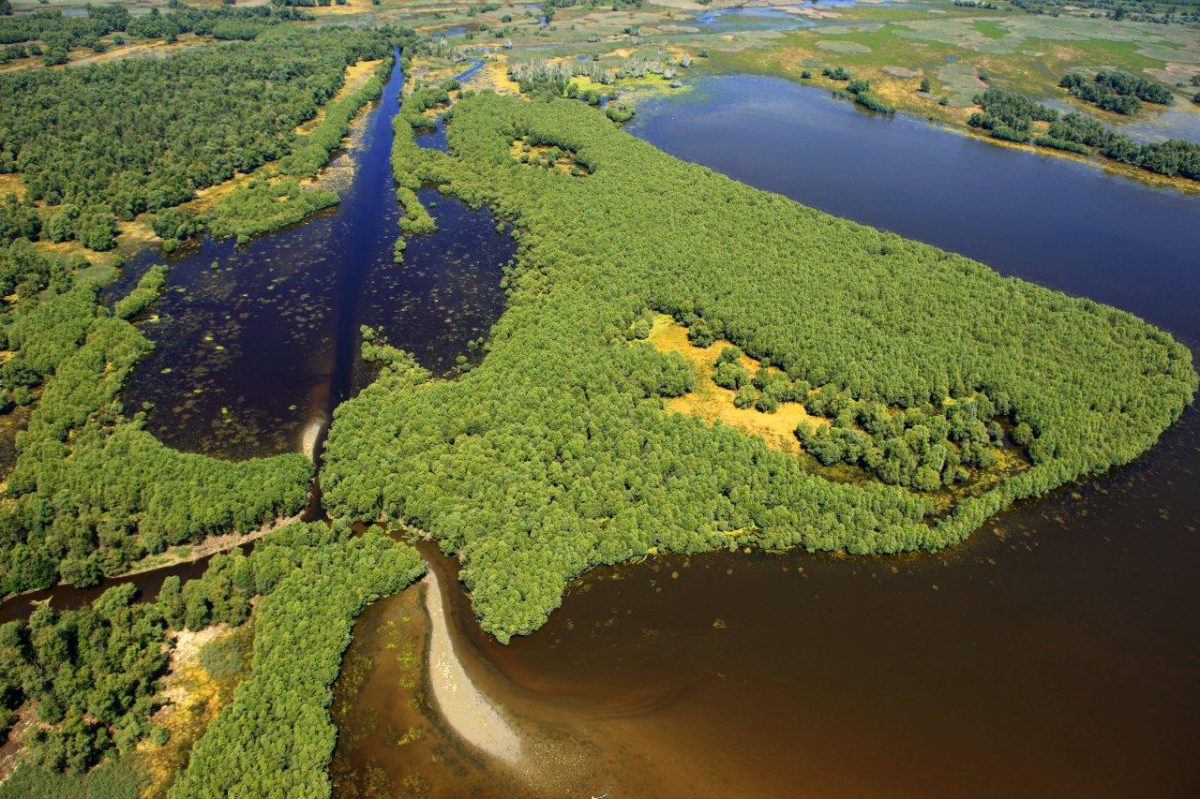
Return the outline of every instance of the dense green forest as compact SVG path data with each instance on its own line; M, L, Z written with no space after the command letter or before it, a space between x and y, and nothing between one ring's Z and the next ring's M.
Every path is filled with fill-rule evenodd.
M409 359L393 358L377 382L336 410L321 478L327 507L339 518L401 520L429 531L446 551L457 551L482 624L502 641L537 628L558 604L569 581L591 565L629 560L654 548L693 552L743 544L867 553L939 548L956 543L1009 503L1130 460L1148 448L1190 401L1197 383L1189 352L1170 336L1121 311L1001 276L966 258L827 215L673 159L623 133L600 112L573 101L524 102L483 93L456 102L448 128L450 154L409 146L410 125L397 125L396 172L492 207L515 226L521 253L505 279L510 298L480 366L455 381L435 381ZM997 434L991 414L1020 438L1030 466L939 516L923 493L875 479L848 485L827 480L796 458L732 429L664 411L662 398L688 390L690 366L627 335L647 309L669 313L705 338L726 338L754 357L823 393L830 413L846 412L848 428L873 423L878 447L958 448L961 460L984 460L977 448ZM590 169L583 177L523 166L510 150L517 139L555 146ZM913 484L953 479L954 469L921 456L904 475Z
M165 209L195 197L195 191L288 155L285 172L301 178L311 175L341 138L351 115L371 94L338 105L317 130L301 138L295 131L343 86L345 68L360 59L386 59L396 38L395 31L279 26L262 32L256 40L195 48L161 60L130 59L62 71L30 70L0 75L0 95L5 96L6 112L0 123L0 171L20 173L29 200L78 209L77 230L150 211ZM85 242L95 250L112 246L111 238Z
M5 407L36 403L26 429L17 434L17 458L0 499L0 595L47 587L61 580L82 586L96 585L102 575L122 573L141 557L215 533L250 531L276 518L297 513L305 504L311 468L304 456L297 454L233 463L168 449L143 429L140 414L127 414L118 397L125 375L152 344L127 320L152 302L163 282L163 270L151 269L130 295L118 300L112 313L100 301L98 283L51 256L41 255L23 238L0 250L0 274L17 287L18 299L0 310L0 340L10 354L0 369L0 399Z
M88 5L84 16L66 16L60 11L42 11L16 16L0 17L0 44L7 45L0 53L0 63L40 54L45 65L52 66L68 62L68 50L79 46L103 53L111 42L147 39L162 39L170 44L186 32L219 39L253 39L269 26L283 22L312 18L296 10L264 7L203 9L182 7L164 15L155 7L144 15L135 17L121 4Z

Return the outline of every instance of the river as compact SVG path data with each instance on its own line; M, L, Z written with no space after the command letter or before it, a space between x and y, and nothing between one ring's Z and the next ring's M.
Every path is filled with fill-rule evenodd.
M475 362L483 352L468 343L484 339L504 308L501 267L515 254L515 241L500 230L488 209L474 211L458 200L424 188L419 194L440 227L436 233L410 239L403 265L392 263L399 214L389 163L393 117L398 112L403 76L397 65L377 102L353 122L346 150L336 155L321 181L341 194L341 204L304 222L238 247L233 240L204 240L171 258L149 248L135 255L105 293L110 300L124 295L153 263L170 264L164 295L135 323L155 345L129 375L121 398L129 411L147 410L147 429L173 448L233 459L310 449L317 456L332 409L371 381L376 371L359 357L362 324L378 330L383 340L407 350L435 374L453 376L459 355ZM87 590L64 587L22 595L0 604L0 622L27 615L34 604L51 598L55 608L76 607L91 601L114 581ZM185 580L203 573L208 557L195 562L147 572L130 578L144 597L154 598L164 578L175 573Z
M1195 796L1200 785L1200 581L1199 414L1191 408L1152 451L1132 465L1018 505L990 522L965 545L944 553L883 559L759 553L657 558L642 564L596 570L579 580L544 629L503 647L481 634L461 591L451 591L454 563L435 557L457 653L477 683L541 748L518 769L470 752L431 705L414 714L411 694L387 676L387 638L373 632L415 617L412 599L386 600L368 610L347 662L372 663L362 684L340 686L339 795L402 795L404 785L426 786L434 795L725 796ZM643 102L630 132L675 155L813 206L965 253L1008 273L1116 305L1161 325L1194 348L1200 343L1198 246L1200 197L1154 189L1083 164L1003 149L905 118L884 119L831 100L826 93L767 78L735 76L705 80L694 92ZM424 734L398 747L384 729L401 715Z
M337 690L336 796L464 795L699 796L1195 796L1200 785L1200 537L1200 503L1195 490L1200 459L1200 416L1191 408L1152 451L1132 465L1007 510L954 551L883 559L750 552L656 558L640 564L595 570L578 581L545 627L504 647L482 634L455 579L455 561L423 549L436 572L452 647L471 679L525 736L527 757L513 766L471 749L432 703L420 661L429 632L417 589L376 603L360 619ZM386 154L399 86L398 71L356 133L342 204L329 214L242 247L210 241L173 262L167 293L140 325L158 346L129 380L126 404L150 403L149 427L176 447L231 456L297 449L305 431L371 377L356 355L359 325L368 323L445 375L500 313L499 266L512 255L512 240L496 232L491 217L426 191L442 230L410 242L403 268L390 263L396 221ZM736 76L707 80L692 92L643 103L630 131L669 152L817 207L965 253L1002 271L1125 308L1166 328L1194 348L1200 341L1197 197L1147 187L1082 164L999 148L903 118L882 119L785 81ZM125 286L157 257L147 253L128 267Z

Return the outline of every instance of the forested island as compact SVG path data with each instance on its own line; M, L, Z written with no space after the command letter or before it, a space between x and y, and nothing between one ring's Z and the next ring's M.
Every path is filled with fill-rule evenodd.
M393 155L402 181L428 181L473 203L486 203L514 224L521 248L517 268L507 276L510 306L495 328L482 365L455 382L438 381L401 356L360 396L337 409L321 477L327 505L338 518L403 522L427 531L463 560L463 575L484 628L502 640L540 627L572 579L591 565L624 561L657 550L696 551L741 545L876 552L936 549L958 542L1011 502L1130 460L1149 447L1190 401L1198 381L1187 348L1128 314L998 275L968 259L813 211L673 159L625 135L602 114L572 100L528 103L485 93L456 102L448 129L451 155L414 146L410 124L399 123ZM939 519L930 499L901 487L905 480L836 483L735 430L663 412L663 400L692 389L693 371L680 357L664 357L647 345L628 346L647 311L671 314L704 346L719 336L787 376L788 390L838 422L821 448L822 460L868 461L883 476L891 459L915 464L910 480L953 483L956 468L944 438L965 424L958 442L1004 440L1006 424L1031 464L978 496L963 496ZM586 174L533 168L512 154L517 140L554 147L586 168Z
M589 569L673 554L740 550L874 556L939 551L959 543L1013 504L1128 463L1146 452L1189 406L1199 383L1190 351L1170 334L1125 311L1008 276L959 254L837 217L674 158L625 132L638 98L680 88L684 71L751 58L720 33L698 42L668 28L654 59L641 53L652 35L634 23L587 29L584 14L639 15L643 4L546 3L535 10L491 4L417 14L420 34L370 7L352 24L338 24L345 3L277 2L268 7L191 8L176 1L141 15L106 5L77 16L35 9L0 14L0 96L0 453L0 595L13 601L40 590L35 608L0 627L0 796L330 796L336 729L328 708L356 617L372 602L405 589L427 570L414 544L430 540L463 565L459 576L483 631L503 644L538 631ZM405 81L390 148L388 268L408 269L414 243L440 230L434 211L443 202L489 209L486 230L516 240L517 257L497 267L507 304L487 337L472 338L451 371L437 373L366 325L347 357L371 362L370 383L334 409L327 437L318 422L310 450L233 461L166 447L127 392L130 373L151 350L156 303L172 286L174 259L218 239L236 251L339 205L339 191L321 180L352 129L392 80ZM1079 111L1063 111L980 77L962 124L996 139L1099 158L1163 176L1200 180L1200 150L1194 141L1138 141ZM1058 73L1069 100L1131 118L1176 101L1165 84L1116 67ZM801 73L888 118L909 107L881 69L833 66ZM169 721L184 668L199 669L218 698L186 725ZM164 564L199 559L203 546L228 539L193 579L166 576L147 597L123 577ZM562 54L536 55L557 14L572 20ZM126 257L160 247L162 262L126 275ZM120 49L180 45L159 55L87 60ZM65 609L53 592L96 588L95 600ZM934 104L944 86L924 78L917 92ZM953 3L954 14L994 12L993 4Z

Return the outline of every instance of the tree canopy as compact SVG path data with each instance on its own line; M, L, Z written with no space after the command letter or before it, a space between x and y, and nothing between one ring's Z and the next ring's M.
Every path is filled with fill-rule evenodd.
M591 565L629 560L652 550L700 551L737 544L867 553L940 548L955 543L1016 499L1041 494L1067 481L1129 461L1149 447L1191 400L1197 381L1189 352L1169 335L1124 312L999 275L970 259L828 215L677 160L623 133L600 112L573 101L527 102L482 93L455 103L448 126L450 154L411 146L412 126L397 124L396 173L402 184L433 183L514 223L521 251L505 279L510 298L480 366L455 381L435 381L409 359L393 357L377 382L335 411L322 478L326 506L339 518L401 520L429 531L447 552L457 551L482 625L502 640L540 627L573 578ZM946 475L920 459L906 479L833 482L796 457L727 427L664 411L663 398L687 389L688 365L627 334L648 310L670 314L705 338L722 337L798 382L845 398L848 428L861 426L877 404L896 410L927 408L894 428L878 420L879 445L908 436L916 446L974 450L994 434L989 413L1019 433L1031 465L941 513L921 489ZM514 141L550 143L589 165L587 177L528 167L512 154ZM973 397L986 402L951 414L946 408Z

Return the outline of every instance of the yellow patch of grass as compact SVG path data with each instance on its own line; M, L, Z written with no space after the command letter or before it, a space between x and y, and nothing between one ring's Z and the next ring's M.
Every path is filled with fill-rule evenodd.
M520 90L518 83L510 78L508 74L506 61L502 56L493 61L489 61L483 66L472 80L473 86L476 80L480 88L490 89L498 94L514 96L519 96Z
M693 392L666 401L667 410L697 417L710 424L721 422L748 434L759 436L770 447L777 450L799 454L801 446L794 432L802 421L807 421L815 427L828 426L831 422L823 417L810 415L800 402L783 402L775 413L765 413L752 408L737 408L734 404L735 391L716 385L711 378L717 358L724 349L733 345L729 341L719 340L708 347L696 348L688 341L686 328L678 324L669 316L659 314L655 318L648 341L662 353L678 353L693 366L697 377ZM742 354L741 365L752 374L760 368L760 361ZM778 372L773 367L768 372Z
M519 162L524 157L528 157L531 162L525 165L532 167L536 165L532 161L539 159L546 159L551 150L558 149L560 153L549 169L555 172L575 177L585 176L591 173L589 169L575 158L570 151L555 147L551 145L529 145L523 137L514 140L510 146L510 155Z
M15 173L4 173L0 175L0 199L10 194L14 194L19 198L24 197L26 189L19 175Z
M200 663L200 650L208 643L233 636L250 634L247 627L231 629L222 624L197 632L183 631L178 634L167 675L163 680L163 697L167 703L156 715L154 721L171 733L167 743L160 747L147 740L141 742L136 749L139 765L148 780L140 795L145 799L164 796L177 775L186 765L191 748L232 697L236 684L215 680Z

